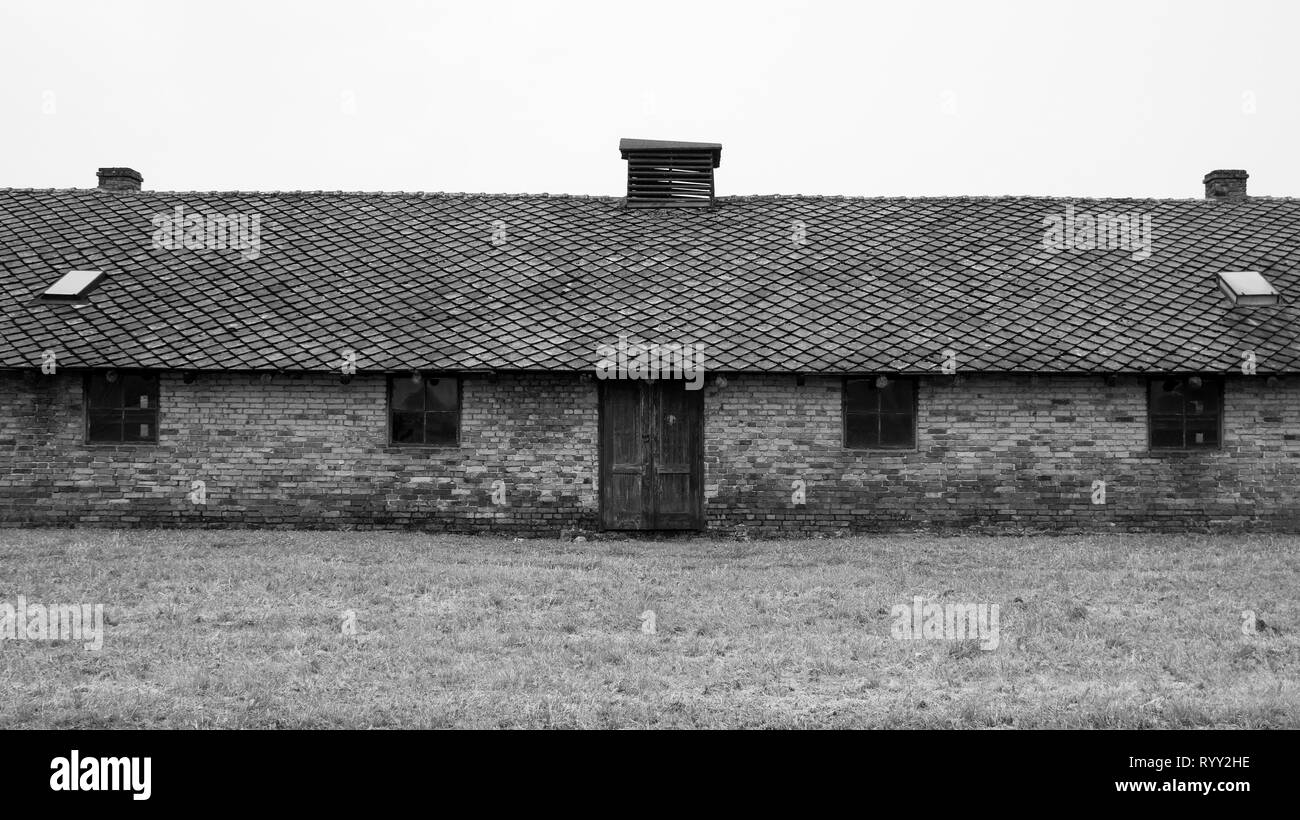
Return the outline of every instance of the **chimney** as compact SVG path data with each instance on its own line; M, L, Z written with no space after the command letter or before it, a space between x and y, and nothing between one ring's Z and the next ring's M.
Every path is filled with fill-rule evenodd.
M98 181L98 188L102 190L123 191L140 191L142 184L142 174L130 168L120 167L99 168L97 173Z
M1214 170L1205 175L1203 182L1205 186L1205 199L1212 200L1233 202L1244 201L1247 197L1247 185L1248 173L1244 170Z
M707 207L713 204L714 188L713 170L720 165L721 144L651 140L621 139L619 146L622 157L628 161L627 207L632 208L692 207Z

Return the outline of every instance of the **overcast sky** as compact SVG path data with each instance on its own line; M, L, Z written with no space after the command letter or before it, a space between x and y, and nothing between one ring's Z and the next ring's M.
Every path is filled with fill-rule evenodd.
M724 145L717 192L919 196L1028 194L1200 198L1205 171L1245 167L1252 195L1300 196L1300 2L1274 2L810 2L750 0L620 3L413 1L327 2L68 2L61 0L4 0L0 10L0 187L94 187L99 166L135 167L154 190L377 190L621 194L626 170L616 148L619 137L711 141Z

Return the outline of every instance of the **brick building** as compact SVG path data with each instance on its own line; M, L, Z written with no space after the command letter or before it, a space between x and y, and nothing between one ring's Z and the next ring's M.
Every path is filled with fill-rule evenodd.
M1205 199L1093 200L1010 197L931 199L714 196L719 145L626 141L627 197L441 194L152 192L132 169L102 168L95 190L0 190L0 525L395 527L545 534L578 529L822 532L961 527L1074 529L1207 527L1293 529L1300 523L1300 356L1291 297L1300 290L1300 200L1247 197L1244 171L1216 171L1204 177Z

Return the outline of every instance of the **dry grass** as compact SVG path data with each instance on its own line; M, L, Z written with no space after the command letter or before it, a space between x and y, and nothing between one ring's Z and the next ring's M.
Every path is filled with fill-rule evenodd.
M103 603L109 620L102 651L89 653L73 642L0 641L0 727L1300 727L1300 626L1296 602L1300 538L1132 536L991 538L894 537L764 542L531 541L393 533L0 530L0 602ZM950 641L892 641L889 607L915 597L1001 604L1001 647L990 652ZM1241 611L1252 609L1282 634L1243 636ZM357 612L357 635L341 635L342 612ZM640 614L654 609L658 633L642 634Z

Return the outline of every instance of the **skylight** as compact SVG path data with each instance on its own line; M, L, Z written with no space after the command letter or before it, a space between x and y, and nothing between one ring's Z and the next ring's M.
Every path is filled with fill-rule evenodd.
M1250 306L1263 305L1277 305L1280 301L1280 295L1262 274L1252 271L1219 272L1218 277L1220 289L1234 305Z
M67 273L54 284L41 294L41 298L57 300L73 300L84 299L100 281L104 275L103 271L87 270L75 270Z

